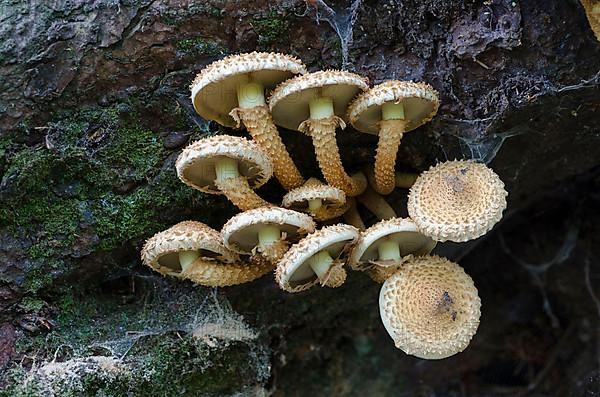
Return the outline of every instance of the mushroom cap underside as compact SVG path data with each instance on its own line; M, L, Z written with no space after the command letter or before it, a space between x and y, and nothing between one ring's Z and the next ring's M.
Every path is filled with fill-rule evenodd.
M385 281L380 292L379 303L381 319L388 333L393 339L397 347L408 354L427 359L443 359L464 350L476 332L479 324L481 302L476 288L472 280L460 266L444 258L435 256L412 257L403 263L396 272Z
M325 227L305 237L289 249L279 262L277 268L277 278L282 288L286 290L292 290L302 287L308 287L312 286L318 282L318 278L310 266L308 260L314 255L321 251L326 250L333 259L339 258L345 251L347 247L355 242L359 234L358 229L352 226L343 224L339 224Z
M223 227L221 232L225 245L230 249L238 253L249 254L259 244L258 233L261 228L267 225L274 225L278 227L287 241L296 241L299 237L315 230L315 223L309 215L299 212L287 209L275 207L263 207L240 213L231 218Z
M280 84L272 93L269 99L269 105L273 119L278 126L293 130L298 130L301 123L311 118L309 104L312 100L323 97L332 99L335 116L346 119L347 107L351 100L359 93L367 89L368 85L366 79L356 74L343 71L330 70L316 72L292 78Z
M377 261L378 257L378 248L381 243L392 241L398 244L401 257L412 255L425 255L430 253L435 247L437 243L432 239L420 233L412 220L408 218L392 218L392 219L380 221L362 232L349 258L349 264L356 270L361 270L371 267L370 261Z
M308 202L311 200L323 200L322 205L330 207L343 207L346 203L346 195L342 190L332 186L324 184L314 178L310 178L304 185L289 192L283 197L282 203L283 207L300 210L304 210L308 208Z
M306 69L303 63L298 59L288 55L277 53L266 53L254 52L226 57L209 65L198 74L191 85L191 97L195 110L205 119L215 121L222 125L229 127L235 127L237 123L230 115L231 110L238 107L237 89L242 85L252 81L261 83L267 91L273 89L278 84L298 74L306 74Z
M177 224L166 230L160 232L147 240L141 252L142 261L146 265L164 274L176 274L182 270L179 261L179 252L186 251L199 251L200 257L205 260L229 263L233 262L237 260L237 255L226 248L222 241L221 236L219 232L200 222L192 221L185 221Z
M237 170L241 176L246 177L251 188L255 189L265 184L272 175L273 170L271 160L256 144L244 138L224 135L220 135L201 139L187 146L179 156L176 162L177 173L180 179L189 186L206 193L215 194L221 193L215 184L216 174L215 166L218 160L233 159L237 161Z
M348 107L348 119L355 129L362 132L379 135L379 123L382 119L382 106L386 103L401 103L404 108L405 132L415 129L431 120L437 112L439 105L438 93L429 84L404 81L390 80L376 86L357 96Z

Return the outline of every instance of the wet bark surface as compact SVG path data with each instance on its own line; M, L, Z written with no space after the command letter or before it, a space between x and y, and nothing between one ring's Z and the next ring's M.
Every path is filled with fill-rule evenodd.
M248 394L300 395L513 396L600 396L600 209L600 49L578 1L321 1L246 2L162 0L28 1L0 1L0 364L5 370L1 382L9 394L54 390L55 395L90 394L110 388L116 396L155 390L157 395ZM317 288L294 296L278 290L271 277L217 292L157 277L139 263L139 250L145 239L183 219L196 219L218 228L236 211L223 197L203 195L184 186L174 175L174 160L184 145L209 133L247 134L220 127L196 116L189 99L189 83L202 67L229 54L256 50L279 51L300 57L311 70L344 68L367 76L374 85L389 78L426 81L440 92L441 108L431 123L403 136L396 169L419 172L441 160L466 158L488 163L507 185L509 204L503 220L489 235L467 244L439 244L435 251L459 262L474 279L483 303L480 329L467 351L443 361L420 361L396 350L379 321L377 302L379 287L363 274L351 273L345 285L335 291ZM344 164L351 172L373 163L377 139L348 128L337 136ZM320 176L309 138L295 131L280 132L303 176ZM201 321L176 297L191 291L206 302L198 307L215 315ZM139 317L147 306L186 317L177 323L166 314L158 323ZM406 216L406 191L398 190L387 199L399 215ZM172 362L183 363L181 382L160 390L172 378L146 375L179 370ZM282 189L273 180L258 192L269 201L281 200ZM41 364L55 360L78 376L65 379ZM97 357L116 357L110 377L84 378L108 366ZM111 342L126 340L127 351ZM39 381L24 383L27 373ZM366 222L375 220L365 211Z

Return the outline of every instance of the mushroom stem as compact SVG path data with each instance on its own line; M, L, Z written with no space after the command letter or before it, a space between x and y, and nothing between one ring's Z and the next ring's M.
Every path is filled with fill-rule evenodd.
M239 107L243 109L247 109L252 108L256 106L262 106L266 105L264 93L264 88L262 84L255 82L251 81L244 84L239 85L237 90L237 94Z
M389 240L381 242L378 247L378 260L383 261L392 261L401 259L399 246L397 242Z
M320 199L312 199L308 200L308 209L311 214L315 214L322 206L322 200Z
M258 231L258 238L260 247L265 247L273 244L277 242L281 239L281 233L279 227L272 225L263 225Z
M333 104L330 98L318 98L313 100L309 103L310 111L310 118L299 125L299 130L312 137L312 139L318 163L324 177L329 184L342 190L349 196L355 196L361 193L364 189L364 185L361 180L350 177L345 171L340 157L336 139L336 127L345 128L345 122L334 114Z
M289 191L300 186L304 183L304 179L289 154L284 144L274 123L268 108L264 103L264 94L262 94L262 104L257 104L251 107L247 105L253 103L246 100L243 103L238 90L239 108L233 109L230 114L238 124L241 120L255 143L267 153L273 164L273 171L275 176L284 188ZM246 95L242 95L249 98L250 94Z
M361 195L356 198L362 204L380 220L385 220L393 218L397 216L393 208L387 203L383 197L378 194L371 188L367 188Z
M334 261L327 250L323 250L318 252L309 259L309 264L312 269L318 277L320 281L324 281L330 268Z
M412 173L396 172L395 177L395 185L396 187L408 189L408 188L413 187L412 186L418 177L418 174Z
M224 157L216 160L215 165L215 170L216 176L218 181L222 181L228 178L235 178L239 176L238 165L237 161L234 159Z
M266 206L271 206L271 204L263 199L254 192L248 183L247 179L241 175L236 177L227 177L223 179L216 178L215 184L220 191L236 206L243 211Z
M186 271L190 266L200 255L200 253L196 250L188 250L184 251L181 251L178 253L179 261L182 271Z
M375 159L374 172L375 182L374 187L377 192L381 194L389 194L395 189L395 167L398 149L406 126L406 121L399 119L380 120L379 127L379 139Z
M350 225L351 225L362 231L366 230L366 227L357 209L356 205L356 201L352 198L352 203L348 210L343 214L344 221Z

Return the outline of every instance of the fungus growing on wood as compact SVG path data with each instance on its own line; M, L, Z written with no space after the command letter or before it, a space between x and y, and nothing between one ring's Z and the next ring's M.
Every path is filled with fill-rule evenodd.
M273 269L273 266L258 265L241 263L237 255L224 246L219 232L202 223L193 221L183 221L164 231L158 233L146 241L141 253L143 263L159 273L189 280L202 285L214 287L233 285L248 282L260 277Z
M342 256L358 237L359 231L350 225L339 224L325 227L305 237L289 249L276 266L276 280L281 288L289 292L299 292L310 288L317 283L332 288L340 287L346 279L346 273L343 268L344 260Z
M342 190L349 196L355 196L361 193L367 185L364 178L353 178L346 173L342 164L336 140L336 127L346 128L344 120L347 105L356 94L367 89L368 85L363 77L349 72L341 71L319 71L290 79L282 83L272 92L269 103L273 118L276 124L285 128L304 132L312 138L318 163L327 183Z
M302 185L303 179L284 145L274 124L265 101L265 90L270 90L280 83L298 74L306 74L306 69L301 61L291 56L277 53L264 53L254 52L230 56L210 64L197 75L191 86L191 96L194 107L199 114L206 119L215 121L222 125L229 127L240 126L240 121L242 122L258 146L266 152L272 161L275 176L287 191Z
M309 215L287 209L275 207L268 207L251 210L240 213L231 218L223 227L221 231L225 245L233 251L242 254L252 254L254 258L251 262L258 263L265 261L275 264L288 249L290 243L297 242L302 236L315 231L315 223Z
M504 184L494 172L484 164L461 160L442 163L432 167L420 175L410 190L408 202L408 212L420 231L424 234L438 241L447 241L464 242L484 235L501 219L503 211L506 207L506 199L507 193L504 188Z
M352 125L360 132L378 135L379 139L375 161L375 182L374 187L377 192L384 195L392 192L395 186L395 165L397 153L403 134L416 128L429 121L436 113L439 105L438 94L429 84L404 81L389 80L372 88L358 96L348 107L348 117Z
M350 205L347 201L345 193L340 189L322 183L315 178L311 178L306 181L304 185L289 192L283 198L282 205L285 207L310 214L316 221L323 221L337 218L347 211Z
M179 156L176 162L177 174L184 183L200 191L211 194L225 194L241 211L271 205L256 194L254 190L265 184L272 174L272 164L267 155L254 143L244 138L224 135L220 135L202 139L187 146Z
M388 333L394 341L396 347L408 354L425 359L442 359L463 351L467 347L477 330L479 323L481 302L476 288L472 280L461 267L445 258L434 256L422 256L409 258L384 283L380 291L379 304L381 319Z

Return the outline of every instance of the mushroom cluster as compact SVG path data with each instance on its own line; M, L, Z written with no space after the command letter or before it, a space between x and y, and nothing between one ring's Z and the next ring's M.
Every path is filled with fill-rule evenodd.
M477 330L480 313L480 300L472 280L459 265L431 253L438 242L449 241L462 242L483 236L499 221L506 206L506 191L500 178L487 166L471 161L448 161L434 166L420 175L395 172L396 157L403 135L430 121L439 108L438 94L429 84L391 80L370 88L367 79L351 72L330 70L309 73L300 60L284 54L255 52L227 57L208 66L199 73L191 85L192 104L200 116L231 128L245 127L252 139L226 135L210 136L191 143L180 154L176 162L177 176L188 186L208 194L223 194L242 211L226 222L220 232L194 220L182 222L148 239L141 252L143 263L160 273L212 287L219 287L247 283L271 272L282 290L294 293L319 285L332 288L340 287L347 278L346 268L365 272L376 282L382 284L379 303L382 322L398 348L409 354L426 359L444 358L464 350ZM377 135L379 141L373 164L351 173L344 168L336 141L336 130L345 128L348 122L359 132ZM299 131L311 137L315 153L324 181L311 177L305 180L280 137L278 127ZM400 218L384 197L397 188L408 189L408 218ZM279 203L270 203L255 192L273 176L287 192ZM362 205L379 220L367 228L357 209Z

